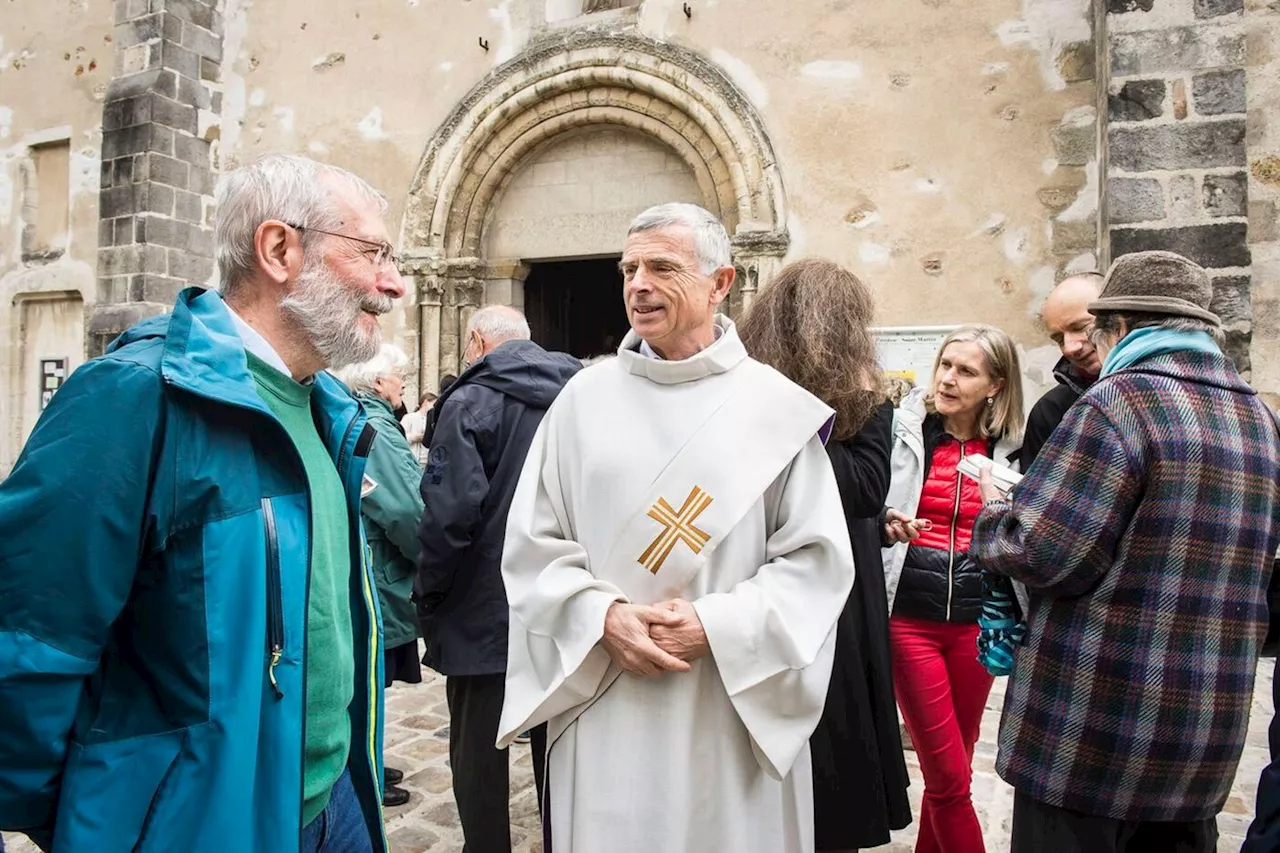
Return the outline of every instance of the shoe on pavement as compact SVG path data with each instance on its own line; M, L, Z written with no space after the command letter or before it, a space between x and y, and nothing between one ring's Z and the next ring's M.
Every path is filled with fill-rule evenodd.
M390 767L384 767L384 776L386 785L397 785L404 779L404 772L398 769Z
M383 803L384 807L396 807L405 805L410 800L410 793L406 790L392 785L388 785L383 794Z

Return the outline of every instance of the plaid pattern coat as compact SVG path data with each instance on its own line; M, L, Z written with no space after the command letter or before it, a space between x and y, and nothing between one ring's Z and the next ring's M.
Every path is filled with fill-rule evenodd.
M1268 625L1267 589L1277 542L1280 483L1280 437L1272 415L1224 356L1183 352L1154 356L1099 381L1072 407L1008 502L990 502L976 521L970 553L986 570L1024 582L1031 592L1026 643L1018 649L1001 722L997 770L1014 788L1044 803L1099 816L1134 821L1191 821L1211 818L1224 806L1245 740L1257 659Z

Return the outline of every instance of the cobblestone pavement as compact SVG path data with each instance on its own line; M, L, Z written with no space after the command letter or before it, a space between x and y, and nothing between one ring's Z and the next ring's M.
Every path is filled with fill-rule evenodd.
M428 673L423 685L396 685L387 692L388 724L386 735L386 763L404 770L411 799L405 806L387 811L387 828L394 853L458 853L463 845L452 795L448 758L448 717L443 680ZM1269 658L1260 663L1248 740L1230 799L1218 821L1221 834L1219 853L1237 853L1252 816L1259 773L1268 761L1267 728L1273 713L1271 694L1273 662ZM1005 679L997 679L984 716L981 738L976 749L973 795L990 853L1008 850L1013 791L994 772L997 732ZM528 746L518 746L512 749L513 772L510 787L513 850L517 853L541 853L540 834ZM875 849L879 853L911 853L915 837L914 826L895 834L892 843ZM914 752L906 752L912 781L911 796L913 812L918 814L922 784ZM36 853L36 848L18 836L5 835L9 853Z

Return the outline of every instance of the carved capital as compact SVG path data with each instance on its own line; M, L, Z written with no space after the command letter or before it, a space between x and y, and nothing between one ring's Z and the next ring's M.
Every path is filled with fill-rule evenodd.
M735 259L745 260L752 256L774 257L779 258L785 255L789 247L790 240L788 231L751 231L741 232L732 236L730 241Z

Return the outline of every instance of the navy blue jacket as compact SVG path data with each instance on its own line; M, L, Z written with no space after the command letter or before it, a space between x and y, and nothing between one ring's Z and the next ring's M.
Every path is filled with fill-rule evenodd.
M424 663L447 677L505 673L507 657L508 604L501 575L501 560L509 507L533 436L556 395L581 367L580 361L563 353L549 353L530 340L506 341L466 370L435 405L438 416L421 488L425 509L418 536L422 544L414 593L426 647Z

